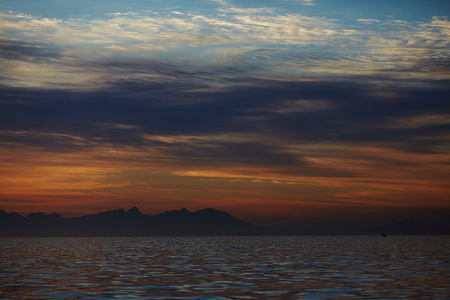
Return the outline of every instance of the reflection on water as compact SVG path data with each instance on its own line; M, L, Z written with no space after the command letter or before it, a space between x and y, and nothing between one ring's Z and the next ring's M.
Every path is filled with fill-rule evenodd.
M293 299L368 298L418 298L445 299L450 296L450 237L205 237L178 237L106 238L42 238L0 239L0 298L16 299L29 298L63 299L68 298L96 298L198 299Z

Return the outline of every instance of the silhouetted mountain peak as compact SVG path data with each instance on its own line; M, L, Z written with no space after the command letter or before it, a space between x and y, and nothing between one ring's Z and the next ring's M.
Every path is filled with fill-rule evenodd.
M0 210L0 217L18 217L23 218L23 216L16 212L12 212L8 213L5 211L1 209Z
M0 224L5 224L12 223L14 224L22 222L25 218L20 214L16 212L12 212L8 213L5 211L0 209Z
M140 215L138 216L142 215L142 214L139 209L135 206L133 207L127 211L126 212L127 215L132 215L136 216Z
M49 216L53 218L62 219L63 217L58 213L54 213L50 215Z
M156 216L163 217L183 217L183 216L185 217L193 214L188 210L185 208L184 208L180 210L175 210L165 211L165 212L158 215Z
M28 215L25 219L26 220L35 223L42 223L40 222L46 223L51 222L55 222L63 220L63 218L60 214L56 213L48 214L48 215L44 213L40 212L36 213L32 213Z
M10 213L0 210L0 236L119 236L180 235L242 235L261 234L261 230L254 226L238 219L225 212L210 208L193 213L186 209L167 211L155 216L144 215L136 206L126 211L119 209L79 217L65 218L56 213L47 215L41 212L37 213L32 213L25 218L16 213Z
M45 217L46 215L44 213L40 212L33 212L26 216L27 219L36 218Z

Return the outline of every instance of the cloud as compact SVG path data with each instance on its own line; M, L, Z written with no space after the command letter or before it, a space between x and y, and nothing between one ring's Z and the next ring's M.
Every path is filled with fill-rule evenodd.
M107 13L108 16L112 16L116 17L121 16L134 16L139 14L136 12L128 11L130 12L121 12L111 13Z
M224 13L228 13L247 14L271 14L275 12L275 9L266 7L260 8L243 8L239 7L230 6L228 7L224 8L220 8L217 10Z
M92 146L98 143L103 144L135 146L143 145L159 147L172 153L180 153L179 157L191 157L198 159L216 154L231 159L240 160L237 149L242 148L242 155L258 150L257 144L266 147L264 140L271 141L277 145L311 143L324 140L339 143L362 143L373 142L408 151L441 151L446 139L445 115L439 112L448 110L448 90L431 88L417 88L413 91L397 87L376 87L365 84L326 82L285 82L261 80L246 86L237 85L224 91L185 91L192 88L195 78L210 77L215 74L198 74L193 69L186 76L194 81L140 82L112 81L104 91L78 92L69 92L37 90L3 90L4 99L12 99L2 103L2 128L11 133L3 135L3 142L18 145L23 143L57 150ZM181 78L178 69L165 66L164 71L168 77ZM232 137L239 133L246 138L238 139L214 140L214 136L226 134ZM206 139L190 139L185 142L177 140L176 136L206 136ZM291 152L290 147L277 150L281 156ZM248 145L242 141L253 136L259 138ZM138 67L131 65L118 65L119 69L126 67ZM37 134L29 129L42 131L44 135ZM388 91L396 97L386 98ZM255 159L264 155L254 154ZM225 72L217 70L223 77ZM376 93L379 88L384 93ZM425 94L428 100L424 101Z
M230 4L228 0L209 0L211 1L219 4L225 6L230 6Z
M302 5L308 5L306 6L314 5L318 5L315 2L315 0L281 0L284 2L290 2Z
M363 76L403 79L448 80L449 76L444 63L449 57L449 22L444 18L435 17L429 22L400 22L376 22L376 29L367 23L363 28L356 26L344 26L330 19L294 14L277 14L272 10L246 8L238 13L239 8L222 3L228 9L232 8L237 13L226 15L202 15L197 13L173 14L156 13L150 16L122 13L113 15L105 19L89 20L79 19L61 20L11 14L2 14L0 22L5 33L2 39L2 52L8 71L5 75L10 84L23 87L44 86L54 89L68 84L74 88L104 88L106 82L133 78L137 80L164 80L163 75L149 68L148 73L142 72L120 73L109 70L101 70L99 62L108 67L110 61L159 61L163 64L174 60L188 68L201 69L220 68L230 62L228 53L233 53L233 68L240 69L246 76L260 78L299 78L346 76L358 76L361 81ZM213 83L214 88L231 83L222 76L221 80ZM47 74L44 78L33 74ZM364 23L370 19L358 19Z
M269 112L275 112L281 114L296 114L304 112L310 112L320 110L326 110L332 108L332 104L326 101L319 100L313 100L300 99L296 100L290 100L280 101L280 103L275 103L272 107L263 109Z
M371 24L374 23L378 23L382 22L380 20L372 19L366 19L360 18L356 20L363 23Z
M411 117L407 117L402 119L398 119L394 127L405 128L416 128L434 126L446 125L450 125L450 114L435 114L433 115L424 115Z

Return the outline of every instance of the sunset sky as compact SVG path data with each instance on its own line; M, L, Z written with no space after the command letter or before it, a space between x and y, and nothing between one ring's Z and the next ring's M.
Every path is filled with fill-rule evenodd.
M402 217L444 214L450 210L450 1L444 0L366 0L155 0L151 1L99 0L4 0L0 5L0 209L27 214L34 211L57 212L68 217L137 205L143 213L156 214L166 210L186 208L193 211L208 207L224 210L240 218L261 223L265 220L326 218L345 219L383 216Z

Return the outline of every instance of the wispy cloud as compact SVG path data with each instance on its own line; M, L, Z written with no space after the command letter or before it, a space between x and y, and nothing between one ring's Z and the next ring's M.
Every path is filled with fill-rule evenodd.
M337 74L356 75L369 75L400 76L404 78L448 79L448 71L441 62L449 57L449 22L444 18L436 17L429 22L416 23L406 22L400 23L391 21L382 23L372 19L358 19L367 25L374 22L386 30L378 32L371 28L345 27L325 18L309 17L298 14L276 14L271 8L242 9L227 5L225 9L234 14L219 16L191 14L154 15L149 16L126 13L114 13L106 20L65 20L42 18L18 14L3 14L0 21L4 32L2 56L10 58L5 63L8 71L6 75L10 83L19 86L48 86L53 88L67 84L81 87L98 85L104 88L105 74L114 77L114 72L84 68L91 61L105 61L127 56L127 60L155 58L166 60L167 55L177 58L183 64L210 66L218 62L227 63L214 49L233 49L234 53L242 53L237 60L242 67L242 62L260 68L260 76L291 76L302 77L306 74L320 76ZM259 48L271 49L264 55L254 56L244 50L257 44ZM126 74L122 73L121 77L161 78L150 71L147 77L142 72ZM312 56L310 49L303 47L316 47L319 51ZM192 53L194 48L197 54L192 57L183 53ZM48 74L44 78L33 74ZM44 55L51 59L43 60ZM439 63L429 64L434 60ZM432 73L428 68L434 68Z
M363 23L371 24L374 23L378 23L382 22L380 20L372 19L366 19L360 18L356 20Z
M284 2L290 2L302 5L318 5L315 2L315 0L281 0Z
M211 1L219 4L225 6L231 6L228 0L209 0Z

